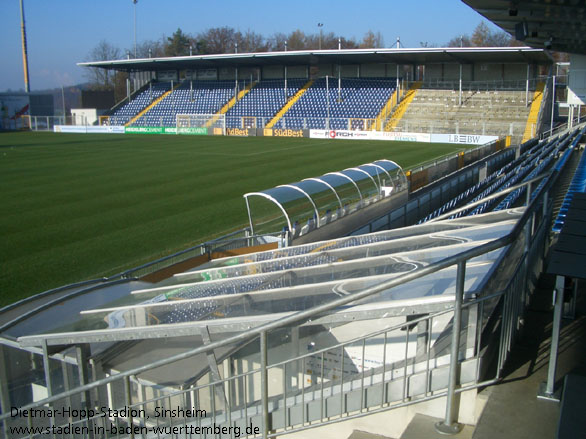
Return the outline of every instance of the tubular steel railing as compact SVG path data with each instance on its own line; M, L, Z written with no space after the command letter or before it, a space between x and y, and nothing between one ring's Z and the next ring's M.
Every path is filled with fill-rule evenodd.
M457 397L463 392L498 381L518 330L531 283L545 253L547 221L551 208L548 200L549 192L556 177L555 171L546 184L538 187L539 192L507 235L356 293L270 322L181 353L88 383L83 348L78 346L79 386L51 395L51 373L45 373L49 396L20 408L22 416L16 418L6 411L0 417L5 435L14 427L60 428L54 437L69 437L63 431L68 428L99 437L104 431L114 437L165 437L172 433L183 434L200 432L228 434L232 437L244 436L269 438L446 396L446 416L439 430L458 430ZM419 308L422 316L319 350L296 354L282 362L269 361L269 346L272 340L290 339L299 343L299 327L324 323L335 316L335 311L394 287L451 267L457 268L455 301L441 308ZM145 383L138 375L200 355L209 356L221 349L245 342L258 347L248 368L234 372L234 365L230 359L223 376L209 372L204 379L187 388L171 391L155 386L145 393ZM506 288L491 292L491 281L480 298L466 293L463 280L470 259L504 248L500 266L516 267ZM497 367L485 381L488 359L481 355L485 346L491 342L488 328L491 324L499 330ZM451 322L451 334L431 343L433 323L441 319ZM379 343L382 337L382 361L374 366L366 363L367 352L375 340ZM69 407L74 403L80 412L60 412L54 417L40 419L34 416L35 410ZM185 414L178 419L168 412L169 416L154 416L156 409L197 408L201 412ZM386 358L389 340L402 340L404 353L396 358ZM350 372L344 367L349 347L361 352L359 363L348 364ZM46 338L43 343L45 371L50 367ZM466 348L461 350L460 339L466 340ZM449 369L449 381L445 380L445 369ZM33 438L32 433L19 436Z

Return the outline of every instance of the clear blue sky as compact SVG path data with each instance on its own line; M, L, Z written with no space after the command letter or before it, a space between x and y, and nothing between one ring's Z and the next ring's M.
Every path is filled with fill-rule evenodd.
M185 0L137 0L137 40L157 40L163 35L170 36L179 26L185 33L196 33L211 27L229 26L244 31L250 29L265 36L279 32L288 33L296 29L309 33L317 33L317 22L324 23L323 31L360 40L369 29L382 32L386 47L393 47L399 35L404 47L419 47L421 42L442 45L455 36L462 34L471 34L474 28L483 18L459 0L382 0L360 1L352 0L320 1L298 0L291 2L260 0L209 0L205 1ZM133 0L25 0L25 16L27 29L31 91L76 84L85 81L83 70L75 63L87 60L89 51L102 39L124 50L133 48ZM0 0L0 52L2 63L0 70L0 92L9 89L15 91L24 88L22 67L19 0Z

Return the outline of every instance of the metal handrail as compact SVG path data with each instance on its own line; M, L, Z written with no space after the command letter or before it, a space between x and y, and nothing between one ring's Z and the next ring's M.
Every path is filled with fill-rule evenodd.
M205 248L210 244L226 241L235 241L233 240L225 239L240 233L248 233L250 228L245 228L233 232L229 234L197 245L175 253L141 265L127 270L117 274L112 277L116 277L129 278L132 273L152 266L196 250L199 248ZM242 237L237 239L243 239ZM204 254L205 252L201 253Z
M427 221L429 223L448 218L460 212L468 210L476 206L496 198L499 198L504 195L514 191L527 185L530 187L531 183L542 180L542 179L551 175L551 171L547 173L543 173L531 179L518 184L514 185L483 198L475 202L467 204L459 208L454 209L439 216L434 218Z
M339 307L361 300L383 291L417 279L457 264L461 264L470 259L506 246L515 241L531 217L536 212L540 198L536 197L527 208L521 217L508 234L479 246L397 277L349 296L342 297L331 302L269 322L233 336L178 354L95 381L27 405L21 408L26 409L55 402L62 399L108 384L140 374L150 370L231 344L252 339L257 336L265 337L268 331L276 329L296 323L303 320L308 320ZM541 188L541 194L549 189L552 179L550 178L547 184ZM0 422L10 418L10 413L0 415ZM530 184L530 182L523 182L521 186ZM344 286L344 281L339 284Z
M63 286L43 292L37 294L23 299L0 309L0 315L27 303L65 291L80 287L86 287L67 294L62 295L28 311L11 320L0 325L0 333L24 320L42 311L60 303L68 299L82 295L107 285L114 285L137 279L136 273L142 270L157 266L163 262L168 261L194 251L200 248L205 249L212 244L227 244L233 242L267 236L275 236L269 234L262 235L246 236L235 239L225 239L240 233L248 233L249 229L245 228L229 234L184 250L178 252L141 265L111 276L74 283ZM161 269L160 266L144 273L142 275L150 274Z
M445 155L435 159L427 161L417 165L416 167L407 169L407 171L413 172L422 170L436 165L441 162L448 161L455 158L458 158L460 153L463 152L468 155L480 150L492 147L495 144L501 140L495 140L486 144L477 146L477 147L467 149L463 148L458 151L454 153L449 153Z

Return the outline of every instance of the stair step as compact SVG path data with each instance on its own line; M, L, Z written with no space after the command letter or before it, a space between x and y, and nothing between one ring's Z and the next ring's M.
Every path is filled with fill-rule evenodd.
M354 430L350 436L349 435L348 439L393 439L391 438L386 436L382 436L377 434L374 434L358 430Z
M441 419L419 414L416 414L411 421L399 439L432 439L444 436L435 430L435 424L441 420ZM471 439L474 431L474 426L464 425L464 427L460 433L448 436L451 438L458 439Z

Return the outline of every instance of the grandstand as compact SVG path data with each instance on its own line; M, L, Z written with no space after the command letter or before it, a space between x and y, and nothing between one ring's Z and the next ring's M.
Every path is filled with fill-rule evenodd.
M141 127L174 127L177 114L225 114L227 128L245 130L250 135L258 135L254 129L265 129L379 131L438 134L465 134L499 136L511 135L514 141L526 140L538 132L545 120L542 78L541 73L547 69L552 60L544 52L526 48L502 48L474 49L451 48L445 49L407 50L403 49L322 51L319 55L302 51L279 53L240 55L236 58L227 55L195 56L178 61L177 71L172 71L172 60L164 59L85 63L84 66L146 71L154 66L161 70L149 75L155 78L113 111L108 124ZM221 62L231 64L210 73L209 62ZM205 79L198 79L200 65L204 66ZM178 71L190 67L190 75ZM457 74L456 65L463 66Z
M396 91L397 78L376 79L332 78L327 77L308 82L300 79L288 80L286 90L284 80L264 80L248 84L225 81L184 81L175 85L165 82L150 84L129 102L121 106L112 113L109 124L113 125L174 127L177 114L225 114L228 128L266 128L360 130L382 129L388 131L451 134L479 134L503 137L510 135L516 141L520 141L528 128L531 134L537 134L537 120L529 122L533 102L536 101L535 110L540 113L542 94L530 88L531 100L527 99L528 92L524 90L508 90L506 85L488 88L485 83L470 83L465 91L438 89L422 86L409 102L396 106L395 110L384 115L383 111ZM244 91L238 99L233 99L238 88ZM543 84L536 87L543 91Z

